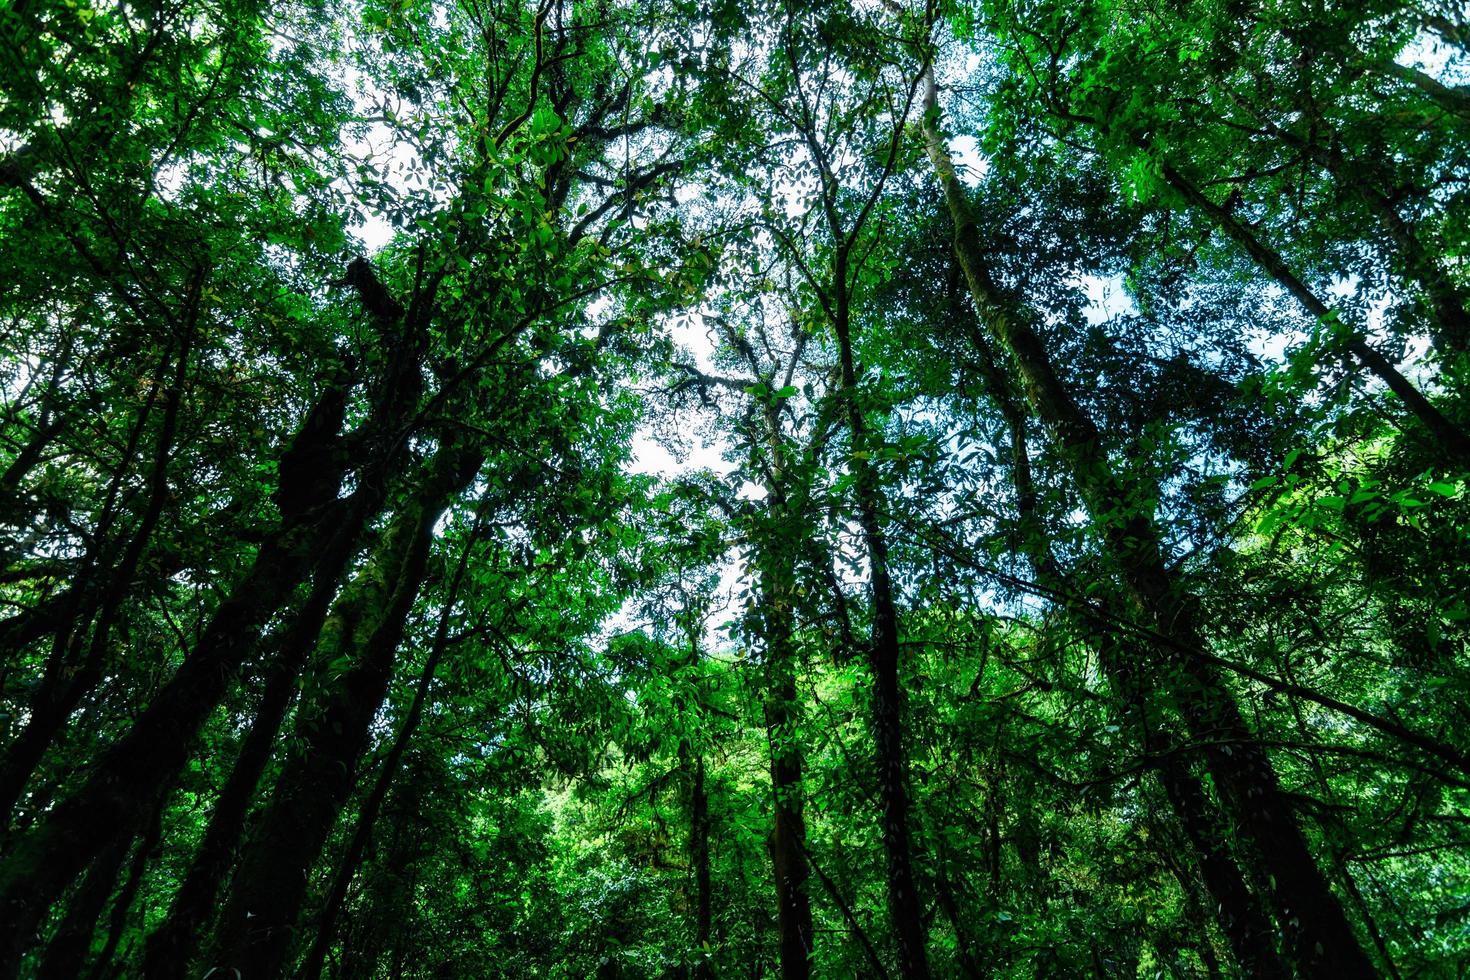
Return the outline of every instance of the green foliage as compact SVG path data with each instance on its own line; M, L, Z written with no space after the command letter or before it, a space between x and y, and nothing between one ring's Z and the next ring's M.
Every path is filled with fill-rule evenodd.
M1470 28L1455 5L1377 0L1141 5L1113 0L866 4L169 0L155 4L17 1L0 11L0 487L0 975L590 978L1248 976L1239 923L1253 915L1269 927L1256 950L1291 976L1333 972L1294 937L1337 916L1351 961L1391 976L1460 976L1470 963L1470 598L1470 456L1470 266ZM1280 868L1232 793L1243 768L1271 825L1303 843L1305 868ZM1341 905L1295 916L1291 886ZM1238 877L1244 900L1230 909L1218 868Z

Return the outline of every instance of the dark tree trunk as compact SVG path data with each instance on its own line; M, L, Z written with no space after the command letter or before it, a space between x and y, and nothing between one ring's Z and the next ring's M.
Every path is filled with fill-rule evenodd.
M887 860L888 903L898 942L900 966L905 977L924 980L929 976L922 906L913 869L909 813L908 763L903 735L898 616L889 569L887 538L882 523L882 497L876 474L865 458L868 436L857 387L850 330L848 257L845 248L839 248L834 259L833 281L837 284L834 325L837 337L841 377L853 452L849 465L853 475L859 521L871 569L873 624L868 660L872 677L872 713L882 817L882 833Z
M1137 657L1124 648L1117 637L1105 629L1099 636L1099 659L1125 710L1125 720L1131 719L1144 751L1158 757L1157 775L1194 854L1199 871L1216 908L1217 917L1245 976L1282 977L1287 971L1275 948L1273 930L1228 844L1230 831L1193 771L1177 753L1177 740L1171 725L1148 709L1148 691L1135 675ZM1015 487L1022 547L1042 584L1062 596L1076 593L1054 556L1036 505L1037 497L1033 482L1026 435L1027 416L1009 373L1004 370L984 336L977 329L974 339L984 383L1006 419L1012 438L1012 479Z
M9 926L0 942L0 977L12 976L47 911L72 881L114 842L136 834L154 805L187 759L195 738L256 644L260 630L309 572L314 560L333 534L356 534L347 515L368 510L365 490L342 502L336 496L346 464L336 448L346 402L346 382L332 385L311 412L286 456L300 460L289 480L283 470L279 492L283 519L281 528L262 545L251 569L219 607L188 657L126 734L103 755L81 787L20 839L0 869L0 910Z
M768 843L777 900L777 930L778 960L783 980L806 980L810 973L815 937L808 887L803 777L804 757L799 728L801 705L797 689L798 653L794 646L795 551L812 542L802 514L806 493L791 486L779 406L769 401L763 411L768 460L753 460L753 465L767 470L766 484L774 526L762 526L757 545L761 570L759 582L758 631L765 649L765 680L764 707L773 799L773 821Z
M779 958L783 980L803 980L810 975L810 963L814 948L813 920L807 888L808 870L805 855L806 830L803 809L803 759L792 723L790 706L796 701L795 683L787 676L776 683L768 696L766 711L768 735L771 746L771 771L773 799L773 820L770 849L778 906L777 926Z
M931 72L926 99L927 143L955 228L955 248L978 313L998 343L1013 356L1034 410L1051 430L1108 547L1120 567L1130 599L1147 626L1169 642L1172 649L1158 649L1128 680L1145 697L1160 689L1176 697L1192 740L1213 746L1204 753L1223 806L1269 874L1271 902L1297 969L1307 975L1369 977L1376 973L1314 860L1268 759L1252 737L1229 690L1200 658L1181 657L1179 650L1202 650L1192 604L1177 592L1164 565L1153 520L1113 472L1097 429L1060 382L1044 345L1029 325L998 300L968 201L937 128L938 106Z
M1229 846L1229 830L1208 798L1200 779L1183 764L1171 739L1159 738L1153 747L1163 757L1157 769L1160 782L1193 852L1206 889L1215 905L1217 919L1228 941L1243 976L1261 978L1283 978L1290 976L1275 947L1276 932L1262 910Z
M163 800L156 808L148 826L135 848L128 877L115 899L111 913L107 939L96 959L90 975L91 980L103 980L113 972L113 961L119 947L133 903L141 887L148 862L161 837L164 809Z
M809 976L814 944L813 920L807 888L808 870L805 854L806 830L803 809L803 756L798 727L799 702L796 684L796 652L792 648L792 618L789 593L793 586L789 562L776 561L777 568L769 570L761 582L762 631L765 635L767 664L765 713L773 795L773 823L769 843L777 901L778 956L783 980L804 980Z
M986 975L964 922L963 916L953 884L945 868L946 858L942 852L938 857L934 886L939 905L948 920L955 935L956 945L956 957L962 974L971 980L982 980Z
M1221 205L1215 203L1172 166L1164 164L1163 176L1190 204L1206 215L1268 274L1316 318L1323 323L1337 322L1336 314L1293 272L1281 255L1268 247L1240 220ZM1357 329L1345 326L1346 332L1345 345L1358 363L1379 379L1424 426L1448 459L1460 466L1470 465L1470 434L1450 420L1385 357L1368 343Z
M230 775L217 798L205 835L194 855L182 885L175 894L166 920L147 938L144 973L152 980L187 977L201 938L216 911L217 895L236 853L259 782L270 759L279 731L295 692L297 679L318 639L340 579L356 549L356 540L340 539L316 571L311 592L282 637L250 729L240 749Z
M322 971L350 885L366 855L373 831L385 800L397 776L408 746L419 725L439 665L449 646L449 629L452 613L472 550L478 541L485 511L482 506L450 583L432 643L419 678L412 701L391 747L381 765L372 789L361 807L351 841L335 873L332 886L318 920L315 938L299 972L300 980L315 980Z
M157 439L149 480L147 503L120 558L98 591L86 585L68 590L71 597L54 643L54 652L31 705L29 722L6 752L0 767L0 820L6 820L18 804L25 787L50 746L59 738L76 707L103 679L111 630L162 512L168 492L168 466L172 456L188 367L198 293L203 279L197 279L191 294L188 330L180 340ZM82 645L82 632L94 609L97 616L81 662L67 664L71 650ZM111 517L106 515L98 532L99 542L107 538ZM90 583L98 569L86 566L79 577L83 583ZM132 453L131 445L122 465L126 469ZM163 382L162 364L154 385ZM145 409L135 439L148 415Z
M46 980L69 980L79 976L90 953L97 920L101 915L113 890L118 873L126 857L129 843L127 839L118 839L110 844L89 868L80 886L72 897L66 912L46 948L35 975Z
M1360 58L1374 70L1399 79L1417 88L1432 100L1447 113L1457 117L1461 125L1470 124L1470 88L1463 86L1447 86L1420 69L1399 63L1392 58L1373 58L1358 52ZM1466 46L1466 28L1462 25L1457 32L1451 31L1442 36L1450 43L1458 44L1463 50Z
M712 934L712 909L710 855L710 831L709 800L706 786L704 760L700 755L696 760L691 796L690 856L695 878L695 943L700 958L693 972L694 980L711 980L713 975L707 958Z
M412 896L426 840L412 816L422 809L427 791L428 773L411 759L385 805L391 814L388 837L372 867L372 873L361 888L362 897L348 929L342 952L342 965L338 975L343 980L361 980L381 975L380 962L395 956L416 918Z
M452 494L463 488L479 468L480 456L446 444L436 453L411 502L393 521L376 556L362 574L379 578L377 592L390 601L363 638L346 637L341 648L354 651L353 665L323 693L326 701L317 711L305 706L298 728L299 748L288 758L267 806L241 860L224 907L207 969L238 970L246 979L275 977L287 964L311 869L352 789L371 723L387 692L398 645L426 573L434 526Z

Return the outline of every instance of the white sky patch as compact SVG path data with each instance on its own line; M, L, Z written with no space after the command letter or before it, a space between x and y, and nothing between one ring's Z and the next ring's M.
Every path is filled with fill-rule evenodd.
M396 231L389 221L381 215L372 213L363 215L363 223L359 228L355 229L357 236L363 243L369 254L375 254L382 250L391 240Z
M988 159L980 152L978 141L974 136L962 135L951 139L948 145L951 157L956 169L956 173L962 183L971 188L978 186L988 173L989 167Z
M1138 310L1124 288L1122 275L1102 277L1088 275L1081 277L1079 283L1082 287L1088 300L1088 305L1085 314L1090 324L1100 324L1116 316L1136 314Z
M1426 32L1401 51L1395 59L1398 64L1422 70L1443 84L1452 86L1470 83L1470 56L1446 43L1437 36Z

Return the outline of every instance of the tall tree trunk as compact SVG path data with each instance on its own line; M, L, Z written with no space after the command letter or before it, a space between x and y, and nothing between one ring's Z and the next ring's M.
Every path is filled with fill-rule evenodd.
M287 962L311 870L351 790L372 721L386 694L398 646L426 573L434 526L453 494L464 488L480 467L481 457L454 444L443 444L430 461L410 503L392 522L378 553L361 574L376 579L375 592L389 600L375 623L363 623L365 635L344 637L340 649L352 651L353 665L323 693L327 701L317 710L304 706L298 728L299 748L290 756L241 860L222 914L206 968L240 972L246 978L274 978Z
M89 980L103 980L113 973L114 960L122 938L133 903L141 887L148 863L161 838L165 800L160 800L146 829L136 845L128 877L115 899L111 913L107 938L94 963Z
M1339 188L1363 202L1379 219L1392 244L1392 249L1385 249L1385 260L1403 270L1402 277L1410 289L1418 287L1427 299L1433 321L1429 326L1433 343L1443 359L1470 352L1470 295L1453 281L1440 258L1432 254L1414 224L1402 216L1397 205L1380 188L1381 179L1374 180L1375 167L1345 157L1333 134L1329 134L1330 144L1303 138L1279 126L1267 115L1231 90L1230 97L1254 118L1258 124L1331 175Z
M695 929L695 942L700 958L692 973L694 980L710 980L713 974L708 960L712 930L712 897L711 892L709 799L703 755L696 757L691 795L690 860L694 871L696 900Z
M113 890L118 873L126 857L129 843L126 838L113 841L91 865L71 900L36 969L35 976L47 980L69 980L79 976L90 953L97 920L101 915Z
M107 581L95 590L90 584L99 570L85 566L79 576L82 587L70 589L69 613L58 631L52 657L32 702L27 725L8 748L0 767L0 821L9 819L31 777L51 745L58 739L76 708L103 679L111 630L162 512L168 493L168 468L173 452L203 278L200 274L191 286L185 329L173 361L175 371L167 392L149 479L147 503L117 564L109 570ZM90 641L80 662L67 664L69 652L82 645L82 632L94 609L96 614ZM107 550L101 543L109 536L110 516L97 531L98 549ZM125 469L133 451L131 445L122 465ZM162 369L155 378L155 389L163 377ZM139 420L139 435L147 412ZM120 473L114 491L122 481Z
M867 458L869 438L857 388L851 337L849 259L846 246L839 247L834 258L833 280L836 285L833 323L837 337L843 397L846 401L852 454L848 465L853 475L858 517L870 566L873 625L868 659L872 676L872 706L884 846L887 859L888 904L898 942L900 964L905 977L924 980L928 977L923 908L913 870L909 810L908 763L903 735L898 616L889 568L887 539L883 526L881 490Z
M815 934L808 887L809 871L805 851L806 834L803 778L804 756L800 733L801 704L797 689L798 655L794 643L795 552L811 539L801 520L807 495L802 488L791 488L779 403L770 399L763 405L764 436L769 459L765 461L767 497L774 525L760 527L756 542L759 568L758 630L765 652L764 710L771 776L773 815L768 845L777 900L777 936L778 958L782 980L807 980L814 952ZM753 458L753 468L761 469L761 462Z
M443 657L449 646L449 629L452 613L471 553L478 541L486 510L483 505L477 509L476 519L450 583L431 646L419 677L412 701L391 747L380 766L373 788L360 808L353 835L335 873L332 886L318 918L315 937L299 972L300 980L315 980L323 968L350 885L365 855L382 806L397 776L408 746L421 721L431 687Z
M1204 753L1226 811L1271 875L1270 900L1296 966L1305 975L1371 977L1376 973L1312 855L1268 759L1250 734L1228 689L1207 664L1178 651L1203 649L1192 603L1176 589L1163 561L1156 529L1134 493L1113 473L1095 426L1064 388L1038 335L999 300L980 243L976 224L939 130L937 95L931 70L927 83L924 115L928 150L955 227L955 249L981 320L1016 363L1032 408L1050 429L1120 570L1132 604L1148 627L1171 641L1172 649L1158 649L1136 674L1143 694L1162 689L1175 697L1191 737L1212 747Z
M281 515L279 527L260 546L251 569L220 604L187 658L129 730L102 757L79 789L26 833L0 867L0 914L11 926L0 939L0 980L12 976L53 901L115 838L135 835L170 781L187 761L196 737L256 647L261 629L340 541L357 541L370 518L378 513L403 455L423 384L421 371L432 299L420 294L407 316L377 280L369 263L360 259L350 264L347 278L377 323L389 365L364 424L347 437L341 435L352 379L350 366L337 365L288 450L278 459L274 502ZM360 458L357 487L346 499L338 496L349 466L348 443Z
M956 940L956 957L962 974L971 980L981 980L985 975L982 961L975 951L973 942L966 925L953 884L947 870L948 856L942 849L936 857L936 872L934 883L939 906L949 920Z
M773 801L773 821L770 839L770 853L777 896L778 955L783 980L805 980L810 974L810 964L814 949L814 929L807 884L809 873L805 856L806 829L803 808L803 758L796 723L797 692L789 633L783 641L770 643L765 714L769 746ZM766 603L785 601L767 598Z
M1098 636L1099 660L1120 702L1126 706L1123 713L1145 754L1157 757L1156 774L1190 846L1204 884L1214 903L1218 920L1244 976L1267 978L1284 977L1289 974L1275 949L1274 930L1248 885L1246 876L1229 847L1230 831L1200 780L1180 754L1174 726L1148 708L1149 688L1136 677L1138 656L1124 647L1119 637L1104 625ZM974 338L981 378L1011 431L1012 480L1016 494L1021 547L1041 583L1061 597L1079 594L1056 559L1037 508L1037 496L1032 476L1026 429L1028 421L1019 392L985 337L976 329Z
M329 608L335 619L357 614L361 606L360 589L347 588L332 608L339 581L356 550L356 539L340 539L316 571L310 593L281 639L250 729L238 753L232 770L215 803L208 827L194 855L182 885L175 894L166 920L147 938L144 971L151 980L181 979L187 976L203 935L216 911L217 896L239 845L249 810L296 689L297 680L324 629Z
M347 930L342 952L342 963L337 975L344 980L381 976L379 964L389 950L396 949L412 915L411 884L419 855L414 825L402 817L416 812L421 801L423 773L410 764L403 779L394 787L392 803L398 818L390 821L388 838L381 848L381 856L372 866L372 873L362 886L363 898Z
M81 975L90 953L97 922L114 890L118 874L127 855L129 840L118 839L94 861L70 902L66 912L46 948L35 974L39 978L54 978L58 980L71 980ZM157 828L162 815L163 806L161 801L154 809L148 830L137 842L134 865L145 861L157 838ZM119 913L125 917L131 898L130 890L126 888L117 897Z
M338 433L346 407L347 381L343 378L327 388L284 457L278 495L282 513L282 526L261 545L252 568L219 606L188 657L128 731L100 759L80 788L19 839L0 869L0 913L9 925L0 942L0 977L14 976L21 953L33 942L37 926L68 885L115 841L133 836L188 757L195 738L256 643L261 628L309 572L317 555L334 535L357 536L373 491L362 488L345 502L336 497L346 462L338 451Z
M1160 757L1157 774L1196 860L1204 884L1216 907L1216 917L1244 976L1260 978L1285 978L1291 974L1275 948L1275 934L1230 848L1230 829L1208 797L1202 782L1180 757L1179 746L1166 728L1159 729L1152 747ZM1120 674L1115 661L1110 674Z
M1238 218L1221 205L1214 202L1174 167L1166 163L1163 168L1164 177L1189 203L1207 216L1263 270L1324 325L1340 324L1344 332L1345 346L1357 361L1384 384L1425 427L1447 458L1459 466L1470 466L1470 434L1447 417L1384 356L1369 344L1359 330L1347 324L1296 275L1281 255L1268 247Z
M1460 86L1448 86L1420 69L1401 64L1391 58L1373 58L1361 52L1355 52L1358 56L1359 63L1367 66L1372 70L1408 83L1418 89L1463 125L1470 124L1470 87Z

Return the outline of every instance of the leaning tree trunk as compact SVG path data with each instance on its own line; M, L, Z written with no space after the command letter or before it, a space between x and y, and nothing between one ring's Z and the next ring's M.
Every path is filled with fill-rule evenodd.
M473 479L483 457L454 444L443 444L432 458L411 503L393 520L378 553L361 574L376 579L375 591L388 600L376 623L362 624L365 637L343 637L341 648L352 653L353 665L324 692L326 702L318 709L304 707L298 728L299 746L288 758L271 798L243 855L223 911L206 968L253 978L275 977L287 963L310 872L351 790L373 719L384 699L409 614L426 575L435 524L452 497Z
M136 844L128 877L113 901L107 936L102 949L97 955L90 973L90 980L104 980L116 972L114 961L134 902L142 887L147 866L162 836L165 801L160 800L144 832Z
M1337 314L1298 277L1280 254L1270 248L1245 224L1223 206L1212 201L1179 171L1167 163L1163 167L1163 176L1190 204L1208 217L1264 271L1323 324L1341 323ZM1424 426L1446 457L1458 467L1470 466L1470 434L1447 417L1354 327L1343 324L1346 348L1357 362L1380 380Z
M1384 249L1386 261L1403 269L1403 278L1410 290L1417 286L1427 299L1433 321L1430 326L1431 341L1444 361L1470 352L1470 293L1455 283L1440 257L1434 255L1414 223L1404 218L1398 206L1371 177L1371 171L1358 162L1347 159L1340 146L1305 139L1279 126L1266 114L1247 106L1259 124L1296 151L1324 169L1344 191L1357 197L1377 216L1393 247Z
M299 972L300 980L316 980L323 968L350 885L366 855L373 831L388 793L397 777L408 747L421 721L438 668L449 647L449 630L453 611L472 550L478 541L487 507L482 503L450 583L434 636L415 689L412 701L389 750L380 766L372 789L359 809L358 819L348 846L334 874L333 883L316 924L316 935Z
M330 607L334 620L358 613L362 604L360 579L349 585L333 607L339 581L355 551L356 540L339 540L317 569L311 592L280 640L250 730L243 741L230 774L216 800L205 834L171 903L168 916L147 939L144 966L149 980L183 980L215 912L218 892L234 858L256 790L272 754L281 727L296 690L297 679L323 631Z
M1149 709L1149 686L1136 676L1138 656L1125 648L1116 634L1105 628L1099 636L1099 660L1120 702L1136 708L1126 713L1145 753L1158 759L1156 774L1194 855L1201 878L1215 905L1217 918L1244 975L1262 978L1284 977L1289 974L1274 945L1275 934L1230 847L1228 828L1198 777L1181 757L1174 726ZM1041 584L1061 598L1079 594L1057 561L1038 511L1026 432L1028 418L1010 374L1005 371L985 337L976 330L973 338L983 382L1011 430L1013 486L1016 494L1021 551L1028 557Z
M937 95L931 70L927 82L924 116L928 148L955 230L955 249L979 316L1000 347L1011 353L1023 380L1027 400L1051 431L1122 574L1125 587L1139 615L1169 646L1156 651L1139 675L1150 682L1143 691L1164 690L1176 697L1191 737L1215 747L1204 753L1225 809L1269 872L1271 902L1297 968L1306 975L1375 976L1375 971L1314 859L1267 757L1251 735L1228 688L1202 659L1182 652L1202 649L1192 603L1178 592L1164 564L1155 526L1111 469L1097 429L1060 382L1042 340L1022 318L1012 316L998 297L981 247L976 224L938 128Z
M66 616L61 619L47 667L31 703L27 725L7 749L0 771L0 821L7 820L21 799L26 785L49 748L55 743L78 705L103 679L111 631L133 583L138 564L148 548L168 495L168 470L173 454L203 276L191 288L186 328L178 345L149 477L147 503L116 564L107 570L105 583L90 584L103 570L85 566L78 577L81 582L67 591ZM107 538L110 518L106 517L98 531L98 549ZM70 650L85 645L86 650L79 662L67 662ZM95 610L91 639L83 644L82 630ZM137 436L149 413L146 407L139 417ZM163 380L163 363L154 380L154 391ZM121 472L113 486L114 494L123 480ZM132 452L131 445L121 465L125 467ZM112 508L111 493L106 510Z
M76 877L117 841L134 836L187 758L197 735L255 645L261 629L305 577L327 540L347 530L343 524L367 491L341 502L337 495L346 464L336 450L349 387L344 379L330 386L311 412L285 457L278 492L282 513L281 527L261 545L252 568L217 609L187 658L125 735L104 754L80 788L17 841L0 870L0 911L8 927L0 941L0 977L11 977L49 909Z
M281 523L260 546L250 570L219 605L186 659L128 731L106 752L77 791L19 839L0 868L0 915L9 927L0 939L0 980L13 975L48 911L70 884L117 839L135 836L162 794L189 757L199 733L255 649L262 629L340 541L358 541L368 521L381 509L387 487L401 462L421 390L427 304L409 313L389 297L365 260L352 262L347 276L376 320L388 354L389 371L375 391L367 421L347 438L340 434L352 385L350 368L338 367L279 463L275 500ZM361 458L356 489L345 498L338 496L350 464L348 441Z

